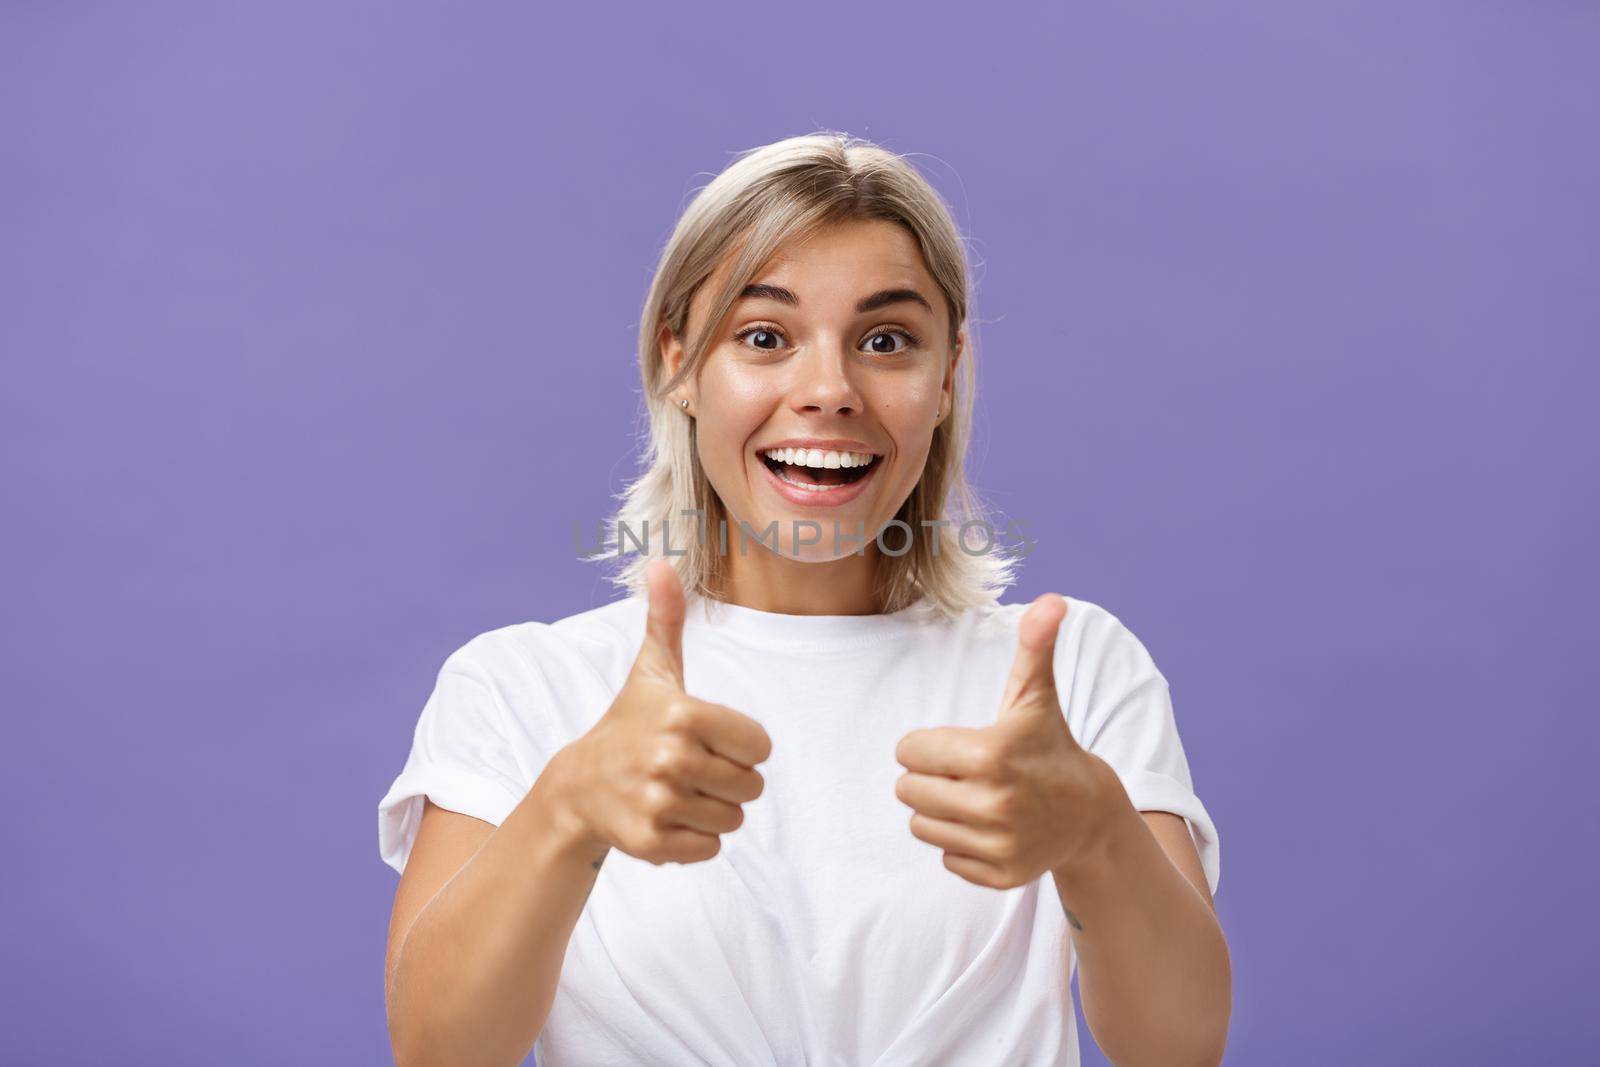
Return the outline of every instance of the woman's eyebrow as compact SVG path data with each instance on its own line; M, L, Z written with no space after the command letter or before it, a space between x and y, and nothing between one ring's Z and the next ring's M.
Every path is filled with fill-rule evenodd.
M912 302L920 304L931 313L933 309L929 301L917 290L908 288L884 289L860 300L856 306L856 313L866 313L895 303ZM738 299L769 299L795 307L799 307L799 300L793 292L784 287L758 283L745 286Z

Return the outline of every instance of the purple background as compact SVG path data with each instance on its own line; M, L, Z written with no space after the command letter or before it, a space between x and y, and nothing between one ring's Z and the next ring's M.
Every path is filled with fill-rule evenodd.
M4 560L5 793L0 1061L22 1064L385 1063L382 953L396 875L377 856L375 805L402 762L442 658L477 632L527 619L552 620L610 599L598 569L572 561L572 521L595 522L629 475L638 404L634 335L653 260L687 197L738 150L826 126L915 153L973 238L982 376L973 468L980 490L1040 540L1012 600L1055 589L1104 603L1143 638L1170 680L1197 787L1225 842L1219 905L1235 964L1231 1064L1571 1062L1600 1042L1592 991L1597 808L1587 772L1594 743L1595 362L1600 321L1600 8L1579 3L1262 3L881 9L875 5L562 10L526 5L7 5L1 26Z

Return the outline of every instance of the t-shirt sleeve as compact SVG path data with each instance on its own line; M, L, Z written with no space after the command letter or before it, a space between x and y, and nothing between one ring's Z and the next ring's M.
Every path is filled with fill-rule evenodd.
M446 659L416 724L412 746L403 768L379 804L379 848L384 861L402 874L419 830L426 796L440 807L500 825L526 793L510 738L506 711L492 682L465 648Z
M1117 617L1099 607L1072 601L1072 610L1087 610L1074 684L1073 702L1085 701L1082 724L1074 723L1080 745L1113 766L1136 809L1169 811L1184 818L1191 830L1211 894L1216 894L1220 877L1220 842L1217 828L1196 792L1177 726L1168 682L1143 644Z

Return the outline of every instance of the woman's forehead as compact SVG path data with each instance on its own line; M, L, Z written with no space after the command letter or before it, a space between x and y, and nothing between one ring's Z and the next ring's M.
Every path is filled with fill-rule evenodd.
M922 299L926 313L936 314L943 296L918 255L907 255L901 250L885 249L881 255L808 256L803 253L776 255L761 268L730 305L730 315L748 303L776 304L804 311L820 311L837 304L849 314L864 314L885 303L880 299L874 304L873 299L887 293L912 293ZM726 277L726 269L719 269L691 296L690 321L699 322L708 311L707 306ZM901 306L914 309L920 303L915 300Z

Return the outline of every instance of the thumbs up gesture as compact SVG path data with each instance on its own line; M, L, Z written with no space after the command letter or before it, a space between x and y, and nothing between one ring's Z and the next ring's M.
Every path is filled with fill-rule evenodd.
M1124 790L1111 766L1076 743L1067 724L1054 679L1053 660L1058 633L1068 609L1064 597L1046 593L1031 604L1019 622L1018 646L994 725L982 728L942 727L915 730L904 736L895 749L896 761L908 770L896 781L895 796L914 810L909 825L914 836L944 850L944 866L968 881L1000 890L1025 885L1046 872L1066 869L1093 853Z
M691 697L685 692L682 643L686 603L676 572L668 561L657 559L647 569L648 612L643 641L625 682L605 714L588 732L562 750L564 795L596 852L613 847L654 864L703 862L720 852L720 837L743 824L742 804L758 798L764 781L754 766L770 758L771 740L759 722L733 709Z

